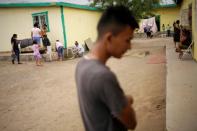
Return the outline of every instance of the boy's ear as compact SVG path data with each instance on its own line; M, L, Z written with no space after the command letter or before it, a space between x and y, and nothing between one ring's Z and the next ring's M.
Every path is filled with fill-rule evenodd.
M111 32L109 32L104 35L104 39L107 43L111 43L112 37L113 36Z

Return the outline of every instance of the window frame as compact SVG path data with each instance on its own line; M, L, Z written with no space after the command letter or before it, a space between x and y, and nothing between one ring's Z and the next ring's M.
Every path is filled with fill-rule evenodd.
M33 23L34 25L34 17L37 16L39 17L39 21L40 21L40 16L45 15L46 17L47 33L48 32L50 32L49 24L48 15L48 11L43 11L45 12L32 13L32 17ZM42 27L42 25L39 26ZM39 24L40 24L41 23L39 23Z

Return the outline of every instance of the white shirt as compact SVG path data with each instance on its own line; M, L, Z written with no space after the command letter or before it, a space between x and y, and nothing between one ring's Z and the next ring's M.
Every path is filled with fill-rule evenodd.
M42 31L38 28L34 27L35 28L31 28L33 29L31 30L33 34L33 37L40 37L40 32Z
M63 44L60 42L56 42L56 49L60 48L58 47L63 47Z
M77 50L79 54L84 53L84 49L79 43L77 47L75 44L75 47Z

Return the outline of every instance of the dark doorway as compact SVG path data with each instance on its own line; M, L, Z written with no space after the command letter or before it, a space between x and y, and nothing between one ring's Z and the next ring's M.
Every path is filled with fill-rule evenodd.
M191 29L192 27L192 4L190 4L189 7L188 15L189 25Z
M158 16L155 16L155 19L158 31L160 31L160 15L156 15Z

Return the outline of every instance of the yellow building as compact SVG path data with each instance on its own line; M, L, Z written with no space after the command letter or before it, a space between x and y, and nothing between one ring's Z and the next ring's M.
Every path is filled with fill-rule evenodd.
M11 45L10 40L13 34L18 34L18 39L31 38L31 30L35 22L39 22L39 25L47 24L48 31L47 34L53 46L56 40L60 40L64 45L66 47L73 46L75 41L77 41L82 44L84 43L84 40L90 37L92 40L96 40L96 25L99 18L101 14L97 9L84 5L73 4L64 2L52 2L58 0L46 0L51 2L48 2L36 3L32 0L31 3L19 3L21 2L13 3L6 3L6 0L4 3L0 2L0 19L1 17L0 26L0 52L9 51L11 50Z
M154 11L154 14L160 18L160 31L162 31L162 26L164 23L165 27L169 24L172 28L174 22L179 19L180 19L179 13L180 9L180 6L178 6L175 4L171 5L159 6L155 8L154 7L153 13Z

